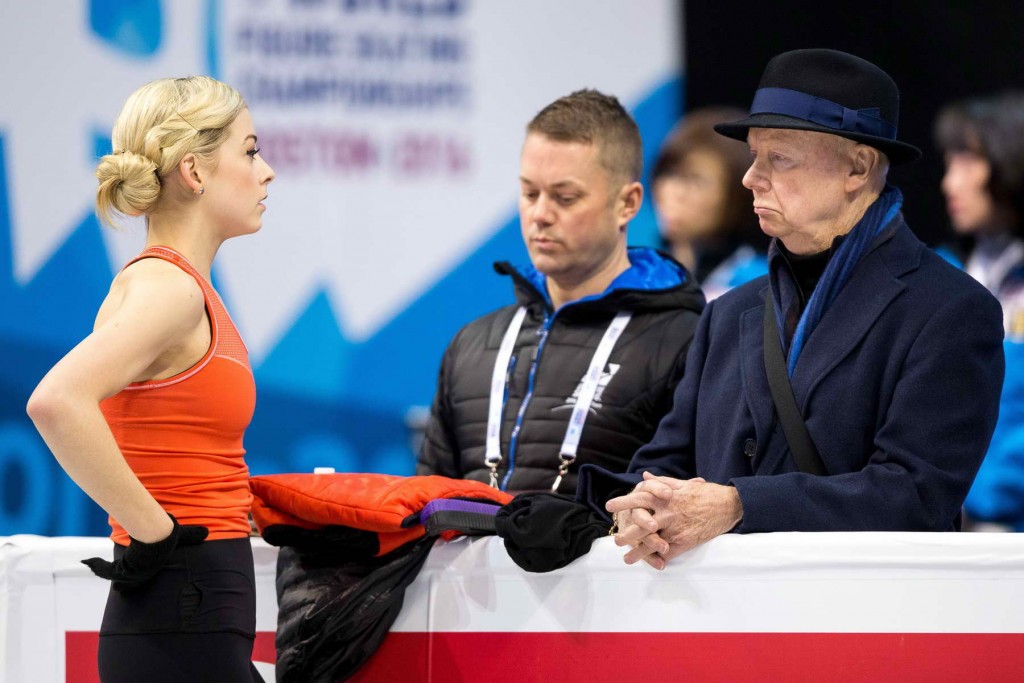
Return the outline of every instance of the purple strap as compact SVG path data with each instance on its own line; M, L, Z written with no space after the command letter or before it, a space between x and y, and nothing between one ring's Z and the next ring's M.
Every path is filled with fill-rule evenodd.
M431 515L437 512L448 511L495 515L501 506L496 503L481 503L462 500L438 498L431 501L420 512L420 522L425 524Z

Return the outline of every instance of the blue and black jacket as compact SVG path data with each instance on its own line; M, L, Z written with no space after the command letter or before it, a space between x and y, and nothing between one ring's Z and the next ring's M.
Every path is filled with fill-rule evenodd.
M669 411L674 390L683 375L686 354L705 302L703 293L681 265L661 252L645 248L629 249L630 268L613 281L605 292L569 303L554 311L542 275L530 266L518 268L506 262L495 263L496 272L512 277L518 304L502 308L465 326L450 343L443 360L429 424L416 472L487 481L491 473L484 460L491 377L501 341L518 306L528 309L507 370L501 434L500 488L507 491L550 490L560 465L559 452L579 387L597 347L612 319L620 311L629 310L634 315L612 351L584 428L576 460L558 490L570 494L576 489L576 472L581 464L593 463L614 471L624 472L636 450L652 437L662 416Z

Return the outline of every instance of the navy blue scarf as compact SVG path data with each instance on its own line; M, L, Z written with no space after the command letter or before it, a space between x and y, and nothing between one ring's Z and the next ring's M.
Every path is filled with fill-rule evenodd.
M791 378L798 359L807 340L852 275L856 267L874 241L899 214L903 201L902 194L897 188L887 185L880 196L867 210L862 218L842 240L830 259L797 323L788 354L788 373ZM795 304L799 299L798 287L788 267L772 267L770 282L779 329L784 331L787 312L792 311ZM769 261L774 262L782 256L774 239L769 251ZM782 334L784 349L786 340Z

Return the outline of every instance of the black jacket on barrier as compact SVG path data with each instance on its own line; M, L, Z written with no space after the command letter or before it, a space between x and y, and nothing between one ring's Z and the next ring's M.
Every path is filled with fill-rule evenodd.
M673 392L683 374L687 350L704 306L704 295L683 267L671 258L652 249L629 249L631 268L617 278L602 295L581 298L553 312L542 274L530 267L518 269L506 262L495 264L495 271L512 277L518 303L493 312L465 326L449 345L441 366L438 387L416 473L489 481L490 471L484 461L491 379L501 341L518 307L529 309L518 335L507 373L501 425L501 462L498 470L500 487L507 491L550 490L560 465L559 452L579 388L600 340L617 312L630 311L633 316L612 350L583 430L577 458L559 487L560 492L575 492L577 467L587 462L614 471L624 472L635 451L652 437L659 422L671 406Z
M344 544L343 535L335 529L332 537L323 540L321 552L303 553L291 547L283 547L278 556L276 585L279 607L277 632L275 642L277 652L276 675L279 683L310 683L345 680L356 672L377 651L400 612L406 588L415 580L436 539L424 536L381 557L353 556L340 561L336 555L337 546ZM344 529L354 537L373 533L352 529ZM356 545L366 542L361 538Z

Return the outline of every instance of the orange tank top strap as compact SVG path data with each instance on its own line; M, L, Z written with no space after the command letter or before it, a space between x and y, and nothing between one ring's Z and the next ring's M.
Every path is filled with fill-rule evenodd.
M214 356L237 362L251 372L247 349L230 316L213 286L185 257L172 248L163 246L153 246L147 248L125 265L125 269L138 261L148 258L158 258L172 263L191 275L201 287L210 321L211 331L211 342L208 350L202 360L185 373L163 380L141 382L129 385L127 389L148 388L156 388L184 380L202 370Z

